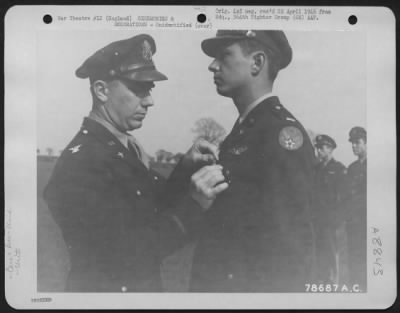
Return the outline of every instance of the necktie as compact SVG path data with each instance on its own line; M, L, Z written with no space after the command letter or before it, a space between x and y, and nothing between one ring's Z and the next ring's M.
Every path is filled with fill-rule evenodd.
M149 159L147 155L144 151L142 147L136 141L132 136L128 142L128 148L148 169L149 167Z

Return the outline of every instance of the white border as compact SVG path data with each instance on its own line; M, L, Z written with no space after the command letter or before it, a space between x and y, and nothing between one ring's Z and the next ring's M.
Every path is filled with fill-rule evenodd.
M167 6L152 6L150 10L145 6L112 6L15 6L8 11L5 18L5 206L6 245L9 238L13 247L22 250L20 275L10 280L5 276L6 297L9 305L20 309L33 308L37 309L52 308L98 308L119 309L124 308L163 309L194 308L209 309L214 308L237 309L292 308L301 309L366 308L371 309L388 308L396 298L396 165L395 90L395 16L389 9L381 7L330 7L332 15L326 15L313 24L300 21L277 22L273 21L268 23L269 28L310 31L326 30L345 31L363 31L367 33L367 98L368 154L368 225L380 228L384 251L385 275L381 278L371 275L372 262L368 261L368 294L212 294L86 294L36 293L36 286L36 98L36 32L48 26L42 23L42 16L47 13L65 15L82 15L85 11L93 15L125 15L130 10L133 15L171 15L171 11L178 19L192 22L199 12L204 12L211 20L212 28L266 28L264 24L251 21L220 21L213 18L216 6ZM75 22L66 24L54 23L49 27L53 29L112 29L112 24L106 23ZM52 303L32 303L30 299L52 297ZM352 26L347 23L347 17L353 14L357 16L359 22ZM372 246L368 247L368 256L372 254Z

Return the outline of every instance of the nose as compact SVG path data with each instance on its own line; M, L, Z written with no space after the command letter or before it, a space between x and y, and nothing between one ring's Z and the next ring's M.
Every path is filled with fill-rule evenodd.
M220 71L219 70L219 63L217 59L214 59L212 63L209 65L208 70L212 72Z
M154 102L152 97L150 94L145 97L143 98L142 99L141 103L143 107L150 107L154 105Z

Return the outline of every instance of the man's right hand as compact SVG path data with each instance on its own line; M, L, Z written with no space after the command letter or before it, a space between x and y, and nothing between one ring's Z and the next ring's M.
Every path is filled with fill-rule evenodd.
M228 188L228 183L224 181L226 180L222 172L222 165L213 165L205 166L193 174L191 178L191 184L190 193L192 197L203 209L205 211L209 209L213 203L217 196L219 194Z
M208 165L215 164L218 159L218 147L215 145L203 139L197 139L192 146L182 158L182 163L185 168L190 169L194 171L202 167L203 166Z

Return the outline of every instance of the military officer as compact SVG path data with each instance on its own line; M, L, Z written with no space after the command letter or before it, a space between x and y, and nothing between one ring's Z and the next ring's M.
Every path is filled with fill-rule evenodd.
M342 163L335 160L332 153L337 146L335 140L328 135L322 134L316 137L316 142L315 146L317 151L319 162L316 166L315 171L315 188L314 209L316 237L318 276L319 282L332 283L338 283L338 267L336 263L337 254L336 231L340 223L339 218L339 212L343 197L346 174L346 168Z
M366 291L366 241L367 231L366 227L367 219L367 136L366 131L363 127L356 126L351 129L349 135L349 140L352 146L353 152L358 159L349 165L348 172L348 188L349 194L345 208L346 220L346 226L348 239L349 273L350 281L354 284L359 284L361 290Z
M191 291L204 292L279 292L304 291L305 283L310 282L308 274L311 266L313 241L311 218L312 187L314 154L312 145L303 126L281 103L278 97L272 92L273 83L279 71L288 66L292 58L292 49L283 31L247 30L218 30L216 37L204 40L201 45L203 52L214 59L209 66L218 94L232 98L240 116L230 133L220 146L219 162L222 166L228 188L217 195L211 194L206 197L196 199L201 206L213 208L204 215L205 222L200 232L192 266ZM195 182L198 176L205 175L212 170L205 167L191 178Z
M171 183L174 188L167 188L159 175L150 169L144 152L140 145L128 132L140 128L153 101L150 93L155 81L167 80L166 76L157 70L152 58L156 50L155 40L145 33L128 39L114 42L94 53L75 71L78 78L89 78L93 104L90 114L84 120L81 128L60 156L45 192L45 198L54 217L61 229L70 254L71 266L66 285L66 291L81 292L161 292L160 266L162 258L184 243L190 223L202 212L193 210L186 210L185 198L178 204L178 197L171 197L169 191L179 186L179 182ZM181 160L181 165L189 174L199 166L208 164L214 160L212 146L204 142L197 142ZM219 165L209 166L216 173L222 169Z
M350 191L353 196L359 194L364 195L366 194L367 162L367 148L366 129L357 126L352 128L349 134L349 142L351 142L352 148L354 154L358 159L352 163L350 165L348 169L348 175L351 182L351 187Z

